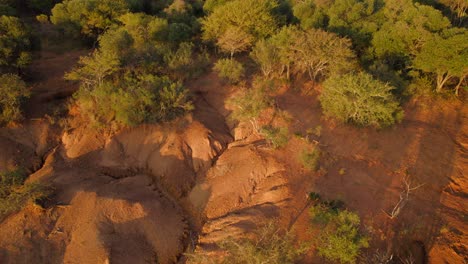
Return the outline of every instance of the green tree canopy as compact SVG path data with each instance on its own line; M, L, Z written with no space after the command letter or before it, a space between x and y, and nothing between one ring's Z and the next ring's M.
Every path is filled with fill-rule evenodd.
M30 92L27 88L25 83L21 79L19 76L11 74L4 74L0 76L0 124L3 124L18 120L22 118L21 103L22 100L30 96Z
M328 17L328 29L333 32L338 33L339 35L348 37L353 40L353 43L357 50L362 51L367 47L372 37L372 35L377 29L379 21L381 20L378 16L378 12L382 5L383 1L375 0L338 0L333 2L326 10Z
M289 79L289 70L302 74L307 74L312 80L316 80L320 77L328 76L332 73L343 73L354 69L356 65L356 61L355 56L351 48L351 43L348 39L342 38L333 33L326 32L319 29L313 29L303 30L293 26L284 27L275 35L271 39L263 41L259 41L253 50L252 55L253 59L260 65L264 74L269 75L275 71L286 72Z
M363 126L371 126L382 127L389 126L400 120L402 116L402 111L398 103L391 92L394 88L386 84L374 79L371 75L362 72L357 74L335 75L324 82L320 101L326 115L334 117L341 121L354 123Z
M80 0L66 0L58 4L52 9L51 21L52 23L60 26L70 33L80 33L86 36L96 39L101 34L117 22L120 16L129 12L128 3L124 0L88 0L84 1Z
M0 16L0 67L11 67L22 68L26 66L30 63L31 58L30 49L31 49L30 32L26 27L17 17L5 16Z
M384 13L386 21L373 36L372 45L376 56L389 62L393 66L397 68L399 63L404 65L398 68L406 67L405 65L419 50L424 43L431 39L433 34L441 32L451 26L450 22L447 18L443 16L441 12L429 6L419 4L409 0L398 1L394 0L385 2Z
M83 87L74 95L75 101L79 108L81 115L85 116L91 123L97 126L112 125L115 127L128 126L133 126L145 123L151 123L165 121L169 120L194 108L188 98L188 91L179 83L175 83L164 77L160 77L149 74L136 74L129 72L122 80L116 81L105 81L91 89L87 89Z
M440 35L434 35L432 39L426 42L422 47L420 52L416 56L414 60L414 67L428 73L433 73L436 77L436 91L439 92L443 89L445 84L452 78L458 78L459 80L458 84L455 88L455 92L458 96L459 89L468 72L468 31L465 29L456 29L445 32Z
M227 30L237 30L252 37L254 41L271 35L276 31L278 23L273 13L278 4L275 0L235 0L229 2L214 9L212 13L202 20L203 39L210 41L218 41L225 35Z
M299 21L303 29L318 28L325 28L328 23L328 18L325 12L325 8L318 3L314 0L297 0L293 2L293 14Z

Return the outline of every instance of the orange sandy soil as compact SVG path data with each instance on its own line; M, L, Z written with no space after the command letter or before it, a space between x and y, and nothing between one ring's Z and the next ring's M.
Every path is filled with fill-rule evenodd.
M339 199L361 216L363 229L371 238L372 248L364 252L370 254L377 249L399 253L410 250L419 263L464 263L468 262L467 241L467 179L464 173L467 168L467 107L463 98L459 100L414 99L405 105L405 120L393 128L378 130L338 124L323 118L317 93L302 95L293 88L282 88L275 97L277 106L291 115L290 133L306 134L307 129L322 126L321 136L311 135L309 141L292 135L285 149L273 150L246 124L237 124L229 120L230 108L224 102L237 90L223 82L212 72L188 84L194 95L196 110L191 114L165 125L147 125L122 131L112 136L95 132L77 117L68 130L64 131L44 117L75 90L76 86L60 78L85 51L74 51L63 54L48 52L32 66L34 74L40 77L32 84L33 96L27 107L27 120L17 126L0 129L0 170L20 166L28 168L31 173L30 180L39 180L55 187L55 194L44 208L30 205L0 222L0 263L154 263L184 263L183 253L188 248L216 255L216 243L228 236L247 236L260 224L276 218L283 228L296 230L300 241L309 241L317 231L311 228L306 195L313 190L328 199ZM410 201L396 219L391 220L382 211L390 211L398 200L403 178L407 173L415 184L425 184L412 193ZM305 147L318 145L323 152L319 172L308 172L298 161L298 156ZM301 263L324 263L311 249Z

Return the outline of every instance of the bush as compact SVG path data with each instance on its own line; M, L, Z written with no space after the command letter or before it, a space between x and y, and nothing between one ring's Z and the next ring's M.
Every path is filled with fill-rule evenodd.
M397 101L391 93L394 88L377 80L373 79L371 75L364 73L348 74L341 76L336 75L327 80L323 85L323 90L320 101L326 115L334 117L343 122L350 122L362 126L371 126L382 127L389 126L402 119L403 113Z
M342 204L332 201L333 202L320 203L312 207L310 211L313 222L320 225L320 233L317 239L317 243L316 247L318 251L319 255L331 261L342 263L355 263L359 255L362 248L368 248L368 238L360 234L359 230L360 220L358 215L345 209L341 209Z
M257 132L259 129L257 122L257 119L262 112L263 111L272 105L272 98L265 93L264 89L255 87L241 92L236 94L236 96L232 98L227 102L235 107L234 108L230 117L235 120L242 121L249 121Z
M216 63L214 67L214 70L218 72L218 74L220 77L228 79L231 83L238 83L244 75L244 68L242 64L241 63L231 59L221 59L216 62Z
M271 126L265 126L261 128L260 132L272 146L276 149L284 147L289 141L289 132L288 128L284 127L279 128Z
M85 1L79 0L66 0L55 5L51 12L52 14L50 18L51 22L56 25L61 27L65 32L75 35L76 33L80 33L94 39L111 27L113 24L117 23L117 19L122 15L128 13L129 9L127 3L123 0L89 0Z
M175 83L171 81L166 77L160 77L152 75L143 75L135 78L131 74L121 81L116 83L106 81L92 90L82 87L74 96L75 100L80 109L82 115L91 121L91 123L97 127L110 124L114 124L118 127L127 126L135 126L144 123L153 123L170 120L194 108L188 98L188 90L183 87L180 83Z
M36 18L37 21L42 24L47 24L49 23L49 19L47 15L43 14L39 14L41 15L37 15Z
M194 47L194 43L187 43L185 42L180 44L178 49L176 51L172 51L165 54L164 60L168 67L174 75L180 79L186 79L192 77L198 76L206 70L209 63L209 56L207 52L203 51L199 54L195 54Z
M205 256L200 256L200 254L189 255L190 263L212 263L235 264L243 264L247 263L252 264L260 264L264 263L275 264L293 264L307 251L307 247L301 245L298 247L295 246L295 238L291 233L282 231L272 222L257 230L255 239L235 239L229 238L218 245L223 249L226 250L227 254L221 261L214 261Z
M30 92L27 88L25 83L21 79L19 76L12 74L4 74L0 76L0 125L19 120L22 118L21 107L21 102L24 98L28 98L30 96Z
M33 183L23 184L27 177L26 173L20 169L17 170L0 173L0 219L13 212L20 210L26 203L30 201L38 203L47 198L52 192L51 188L38 183Z
M300 156L300 160L303 166L307 169L312 171L316 171L318 169L319 161L321 154L320 148L317 146L312 150L306 149L301 152Z
M31 47L31 35L29 31L19 18L8 16L0 16L0 67L5 66L8 68L24 68L30 63L31 57L30 53Z

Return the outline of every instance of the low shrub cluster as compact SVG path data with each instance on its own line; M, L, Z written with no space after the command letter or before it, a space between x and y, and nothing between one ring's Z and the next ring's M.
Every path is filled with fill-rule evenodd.
M21 209L26 203L30 202L39 203L48 197L52 191L50 187L37 183L24 183L28 175L23 170L19 169L0 173L0 219L1 219L11 213Z

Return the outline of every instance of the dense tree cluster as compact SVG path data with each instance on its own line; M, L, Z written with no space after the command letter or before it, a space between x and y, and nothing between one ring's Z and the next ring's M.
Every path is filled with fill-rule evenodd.
M87 57L82 57L77 68L66 75L67 79L79 81L81 85L79 92L75 94L75 100L83 114L97 125L115 124L129 126L150 122L156 122L168 120L192 108L191 104L188 100L188 94L179 81L171 79L165 75L176 76L178 71L186 71L195 61L203 59L194 55L192 44L188 43L177 44L170 37L170 24L166 19L142 13L126 13L118 18L116 23L111 26L105 33L99 36L98 41L99 48Z
M398 121L401 117L397 99L410 93L408 86L422 78L432 80L434 89L438 93L452 89L458 95L461 89L466 86L466 77L468 69L468 51L467 30L463 23L466 12L466 5L459 1L436 1L430 2L406 0L338 0L334 1L302 0L290 1L290 11L280 8L282 1L231 1L211 0L205 2L204 9L207 15L202 21L203 39L214 44L233 61L220 60L215 67L222 77L237 72L240 67L235 54L250 53L250 57L257 63L262 74L267 78L284 78L289 79L304 75L317 82L326 81L322 98L322 104L326 113L339 119L363 125L386 126ZM343 99L342 104L354 96L353 102L361 102L360 109L368 109L366 117L360 116L345 105L341 105L341 109L331 109L331 102L336 103L336 99L327 99L331 96ZM371 90L380 94L371 99L373 95ZM346 79L349 83L337 82L341 79Z

